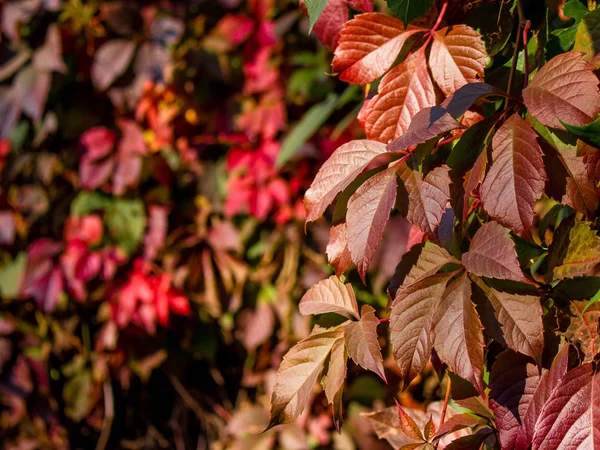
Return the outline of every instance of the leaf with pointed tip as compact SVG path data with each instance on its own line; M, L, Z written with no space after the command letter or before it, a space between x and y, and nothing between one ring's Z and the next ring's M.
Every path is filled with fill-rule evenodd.
M583 126L577 126L568 124L564 122L561 122L564 127L571 133L597 147L600 147L600 118L597 119Z
M571 301L569 307L572 316L568 327L564 335L569 341L579 349L581 360L585 362L592 362L600 350L600 335L599 331L600 311L600 303L594 303L585 310L587 303L586 301Z
M422 174L405 166L404 170L400 171L400 177L403 182L408 194L408 205L407 220L431 237L436 237L436 231L439 226L444 212L446 211L448 202L450 198L450 185L451 181L449 175L450 169L446 166L436 168L427 174L423 180Z
M484 342L481 322L473 304L471 300L471 283L467 275L463 274L459 279L451 283L445 290L433 319L434 347L440 359L448 365L452 371L471 383L481 395L485 395L483 382L484 364Z
M524 275L519 265L518 258L514 243L510 237L508 230L496 222L491 221L485 224L476 232L470 244L469 251L463 254L462 259L464 265L468 271L477 275L486 277L530 283Z
M364 283L370 263L382 237L392 209L396 201L397 189L396 167L392 167L376 174L359 187L349 200L346 220L347 226L347 232L348 248L359 273Z
M432 5L433 0L387 0L388 6L394 14L396 16L407 26L414 20L424 15Z
M330 232L330 239L326 249L329 264L333 267L337 276L341 276L352 264L351 256L348 249L347 232L347 227L345 222L336 226L331 227Z
M562 203L569 205L576 210L589 215L593 215L599 203L599 192L593 180L589 176L588 168L586 165L584 156L576 156L577 148L565 147L557 149L560 159L568 173L566 188L565 194L562 199Z
M389 407L382 410L370 413L363 413L362 416L366 418L372 426L378 438L387 440L394 449L400 449L402 446L414 443L414 440L410 438L400 430L400 420L399 420L397 407ZM408 408L404 408L405 412L407 412Z
M311 335L297 344L285 355L277 373L277 378L271 399L270 421L269 428L278 424L289 423L296 419L304 409L316 382L321 373L334 345L341 339L343 340L343 327L328 330L315 329Z
M500 343L506 345L513 350L522 354L532 357L541 368L541 358L544 345L542 314L542 309L539 297L528 295L521 295L498 291L487 286L478 276L470 275L473 281L482 290L494 311L494 316L502 331L502 336L494 336L494 339L502 339ZM485 320L489 319L482 315L485 328L495 328L492 323L489 327Z
M584 16L578 25L575 37L575 42L573 48L573 52L581 52L586 56L583 58L589 61L598 53L598 49L600 46L600 10L595 9Z
M433 316L448 282L453 275L452 273L443 273L430 276L403 289L399 290L393 303L390 320L391 342L394 356L400 368L405 388L422 371L431 356L432 343L432 330Z
M591 223L582 221L576 220L575 226L569 231L569 244L565 256L560 265L553 268L553 274L555 279L559 279L572 278L585 275L597 265L600 263L600 239L595 230L591 229Z
M485 441L493 434L492 430L488 428L484 428L483 430L480 430L476 433L471 435L463 436L455 440L445 447L445 450L468 450L481 449Z
M435 32L429 59L429 64L433 77L437 84L445 95L450 95L466 84L482 81L486 64L487 53L480 34L473 29L466 25L456 25L451 27L447 27Z
M336 313L348 317L354 317L359 320L358 306L352 285L342 283L337 276L332 276L327 279L321 281L317 284L311 287L303 296L299 304L299 310L302 315L315 315L329 313Z
M407 39L416 33L427 31L422 29L416 29L406 30L401 21L386 14L380 13L369 13L359 15L345 24L340 36L339 42L334 54L332 65L333 72L340 73L339 77L343 81L354 84L364 84L372 82L388 71L396 59Z
M378 340L377 327L379 322L375 314L375 309L368 305L363 305L361 312L361 317L359 321L348 323L346 327L346 345L349 355L356 364L379 375L387 383L383 365L383 360Z
M410 438L416 441L424 441L423 435L420 428L416 423L412 417L406 412L404 410L398 402L397 400L396 402L399 421L399 427L402 432Z
M305 3L307 10L309 18L309 33L321 15L324 9L328 2L328 0L305 0Z
M321 217L327 207L331 204L338 194L348 187L355 178L363 172L374 158L386 152L385 145L376 141L362 140L355 140L340 146L322 166L305 195L304 201L307 212L307 222L311 222Z
M485 179L486 171L488 160L488 156L486 151L482 151L469 172L463 177L463 187L464 191L462 208L463 210L463 222L466 222L469 211L469 200L473 194Z
M435 424L433 422L433 417L434 416L430 415L429 419L425 425L423 431L423 435L426 441L431 441L437 433Z
M538 121L547 126L564 130L561 121L574 125L583 126L593 121L600 112L600 92L598 88L598 79L594 73L594 67L582 59L582 53L568 52L557 56L544 65L534 77L528 87L523 90L523 100L529 111Z
M544 189L546 177L542 155L542 151L537 141L537 135L529 125L518 114L514 114L499 128L492 141L492 164L481 188L481 199L483 207L492 218L521 236L525 235L531 228L533 221L534 213L533 208L535 203L541 196Z
M436 102L435 89L428 72L427 63L424 48L407 56L405 61L398 65L384 76L379 86L378 94L369 101L361 110L360 115L364 123L365 132L368 138L387 143L403 134L407 131L412 120L418 112L427 107L434 106Z
M348 356L344 339L340 338L335 341L331 349L331 352L327 366L327 371L323 378L322 382L328 403L333 404L334 414L333 420L337 430L341 430L342 416L342 396L347 369L347 360Z
M461 127L460 123L455 120L443 107L435 106L426 108L418 112L413 118L406 132L387 146L388 151L396 152L425 142L430 139Z
M504 97L508 95L491 85L484 83L470 83L463 86L447 97L441 105L450 115L456 119L462 116L465 112L471 108L473 104L482 98L490 96L500 96Z
M586 363L567 373L552 392L544 406L535 427L533 438L533 450L558 449L563 448L583 450L600 448L600 373L595 373L592 364Z

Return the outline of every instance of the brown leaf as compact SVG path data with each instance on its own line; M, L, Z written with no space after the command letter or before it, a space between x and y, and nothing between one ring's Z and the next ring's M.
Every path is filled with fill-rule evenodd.
M534 77L528 87L523 90L523 100L529 111L538 121L547 126L565 130L560 121L579 126L585 125L595 120L600 111L600 92L598 88L598 79L594 73L594 67L582 59L582 53L569 52L557 56L544 65Z
M342 397L347 368L347 361L348 355L344 339L337 339L331 348L331 353L327 367L327 371L323 378L322 382L328 403L333 404L334 412L334 422L337 430L341 430L342 416Z
M434 33L434 37L429 58L429 64L434 79L444 94L448 96L466 84L482 81L486 64L487 53L480 34L473 29L466 25L458 25L444 28Z
M492 141L492 164L481 188L481 199L484 208L493 219L520 235L525 235L532 226L534 214L533 208L536 201L541 197L545 185L546 175L542 158L542 151L537 141L537 135L525 121L517 114L513 114L498 130Z
M375 314L375 309L368 305L363 305L361 312L361 319L357 322L348 323L345 336L347 349L350 356L354 362L362 367L375 373L387 382L386 379L383 364L383 360L378 340L377 329L379 322Z
M349 200L346 218L348 247L353 261L356 265L363 282L378 245L382 237L392 209L396 201L397 185L396 168L392 167L376 174L359 187Z
M600 351L600 335L599 331L600 321L600 303L594 303L584 311L588 301L571 301L569 307L570 311L572 315L569 326L564 335L568 340L580 350L581 359L585 362L591 362Z
M346 222L330 228L330 237L326 252L329 264L333 267L337 276L341 276L345 271L349 269L352 264L350 252L348 248L347 231Z
M342 283L337 276L332 276L327 279L321 281L309 289L302 298L299 305L299 310L302 315L313 315L329 313L336 313L348 317L354 317L359 319L358 307L353 289L351 285Z

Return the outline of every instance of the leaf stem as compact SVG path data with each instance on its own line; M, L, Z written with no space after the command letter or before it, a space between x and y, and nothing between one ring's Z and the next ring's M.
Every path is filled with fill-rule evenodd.
M379 319L379 324L385 323L389 323L390 322L390 318L381 318L383 319Z
M524 82L524 88L528 87L529 70L528 53L528 34L530 30L531 26L531 20L526 20L523 31L524 59L524 69L525 73Z
M451 380L449 376L448 376L445 396L439 424L437 429L440 429L445 421L445 418L451 392Z
M445 0L443 4L437 19L430 31L429 31L427 40L425 43L424 47L426 47L430 42L433 38L435 33L441 24L442 21L448 7L449 1Z

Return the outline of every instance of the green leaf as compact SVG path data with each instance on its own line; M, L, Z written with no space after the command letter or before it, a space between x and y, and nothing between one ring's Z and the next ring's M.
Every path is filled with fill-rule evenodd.
M78 373L67 381L63 390L63 398L65 402L65 412L67 416L76 422L83 420L87 416L95 402L93 392L92 378L90 369Z
M582 312L585 313L588 308L599 301L600 301L600 290L598 290L595 295L591 298L584 308Z
M581 2L580 0L570 0L564 4L563 11L564 15L573 18L578 23L589 11Z
M329 0L305 0L305 5L306 5L309 17L309 21L310 25L309 32L311 31L316 22L319 18L323 10L327 4Z
M399 18L403 23L405 27L415 19L424 15L428 10L433 2L433 0L387 0L388 7L391 9L395 16Z
M554 267L553 274L555 279L559 279L572 278L585 275L598 264L600 263L600 239L595 230L591 229L591 223L576 220L575 226L569 231L569 242L565 256L560 265Z
M560 121L563 125L568 131L582 139L587 141L591 144L597 147L600 147L600 116L594 121L582 126L571 125Z
M25 252L20 252L14 259L3 266L0 271L0 297L6 299L19 297L19 295L21 280L25 269L27 258Z

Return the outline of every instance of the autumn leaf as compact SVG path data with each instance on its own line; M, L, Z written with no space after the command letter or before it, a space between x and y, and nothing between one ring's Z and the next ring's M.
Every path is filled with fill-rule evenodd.
M432 237L436 237L436 231L440 223L450 198L450 180L449 173L450 169L446 165L435 169L430 172L423 178L421 173L413 170L407 167L400 173L400 177L408 194L408 205L407 220L412 224L416 226L426 234Z
M330 232L330 238L326 250L329 264L333 267L337 276L341 276L345 271L349 269L352 264L350 252L348 249L347 230L346 222L339 225L331 227Z
M592 303L586 310L587 301L573 301L569 303L570 319L569 325L564 334L569 341L578 348L582 362L592 362L600 351L600 335L599 331L600 321L600 303Z
M505 97L508 95L495 87L485 83L481 82L479 83L471 83L463 86L447 97L441 105L450 115L456 119L460 118L468 110L480 99L490 96L498 96Z
M327 366L326 373L323 378L322 382L328 403L333 405L334 415L334 423L339 432L341 428L342 418L342 397L345 380L346 378L348 353L345 344L344 339L337 339L332 346L330 357Z
M561 263L553 269L553 274L555 279L563 279L586 275L591 270L600 262L600 239L595 230L591 230L591 223L577 220L575 224L569 233L569 242L565 256Z
M444 273L430 276L403 289L399 290L393 302L390 320L390 338L394 356L402 373L402 377L405 387L423 370L431 355L431 349L433 345L432 327L434 314L448 282L453 275L452 273Z
M600 112L600 92L598 88L598 78L593 74L594 67L582 59L582 53L569 52L557 56L544 65L534 77L528 87L523 90L523 100L529 111L538 121L547 126L564 130L561 121L574 125L581 126L593 121Z
M370 413L363 413L362 416L366 418L372 426L378 438L387 440L394 449L399 449L405 445L409 445L415 442L400 429L400 420L399 420L397 407L391 407ZM408 413L408 408L403 408L405 413Z
M380 77L389 70L396 59L407 39L416 33L426 31L419 29L406 30L401 21L388 15L380 13L369 13L356 16L344 25L332 63L332 71L338 73L340 80L353 84L364 84L369 83Z
M315 24L321 15L329 0L304 0L307 10L309 18L309 25L310 27L309 32L313 28Z
M476 232L470 244L469 251L463 254L462 259L463 263L468 271L477 275L492 278L502 279L530 283L523 273L519 265L517 253L514 243L510 237L508 230L497 223L492 221L485 224Z
M542 158L542 151L537 141L537 135L531 128L518 114L514 114L505 122L495 135L492 141L492 164L481 188L481 199L483 207L492 218L521 236L525 235L530 229L533 223L534 212L533 208L536 201L541 197L545 185L546 175Z
M343 327L329 330L316 329L309 337L299 342L285 355L277 373L277 378L271 399L270 421L269 428L278 424L289 423L296 419L304 409L313 390L315 384L333 348L343 337Z
M396 201L397 183L396 168L392 167L376 174L359 187L349 200L346 219L347 229L348 249L363 281L365 282L366 274L374 254L382 237L392 209Z
M530 295L521 295L498 291L489 287L478 277L471 275L471 279L483 291L493 311L496 323L485 323L491 319L482 314L482 320L487 331L493 332L492 337L516 352L529 356L541 367L541 358L544 345L542 315L542 308L538 297ZM502 334L493 333L494 328L498 328L498 323Z
M363 119L365 132L368 138L386 143L402 135L407 131L412 120L417 113L426 107L430 107L436 104L435 90L428 72L425 50L423 48L408 56L405 61L398 65L384 76L379 86L378 94L366 104L360 114Z
M580 52L585 55L584 59L589 61L598 53L598 49L600 45L600 11L595 9L584 16L578 25L573 48L573 52Z
M305 195L304 201L307 212L307 222L314 221L322 215L327 207L334 199L342 191L364 170L375 157L386 152L385 145L375 141L363 140L356 140L340 146L322 166Z
M424 438L421 430L412 417L406 412L396 400L399 422L399 427L402 432L411 439L417 442L424 442Z
M566 192L562 199L562 203L568 204L576 210L585 213L589 215L593 215L599 203L599 194L594 182L589 176L588 168L584 156L576 156L577 148L565 147L558 149L559 156L568 174L566 186Z
M466 25L458 25L435 31L429 58L429 64L433 78L444 94L448 96L466 84L482 81L486 64L487 53L480 34L473 29Z
M459 279L451 283L445 290L433 319L434 347L441 360L448 364L451 370L466 380L472 383L480 394L485 395L483 383L484 363L484 342L481 322L473 304L471 300L471 283L467 275L463 274Z
M354 291L351 285L342 283L337 276L332 276L327 279L321 281L312 287L305 293L300 302L299 307L300 313L304 315L312 315L328 313L336 313L347 317L352 316L359 319L359 313Z
M387 382L386 379L383 364L383 360L378 340L377 327L379 322L375 314L374 308L368 305L363 305L361 312L361 317L359 321L347 323L345 336L348 353L354 362L362 367L375 373Z
M533 439L533 450L566 447L576 449L597 448L600 444L600 373L595 373L592 364L587 363L580 366L567 373L560 381L549 397L543 408L536 424Z

